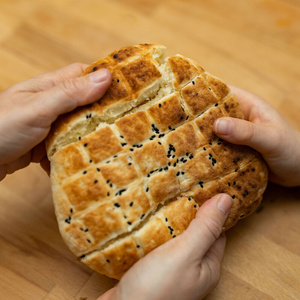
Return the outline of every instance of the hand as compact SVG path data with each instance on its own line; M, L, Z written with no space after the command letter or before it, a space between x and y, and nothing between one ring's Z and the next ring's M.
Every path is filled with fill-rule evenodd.
M199 209L195 217L185 232L157 248L151 252L135 264L122 278L115 288L110 290L97 300L119 300L123 299L164 300L198 300L208 294L215 286L219 280L221 263L225 248L226 239L224 233L220 236L222 228L233 201L231 197L225 194L220 194L205 202Z
M271 182L286 186L295 186L300 185L300 133L293 129L277 112L274 108L261 98L251 93L236 87L230 87L240 104L245 116L245 120L236 119L227 117L216 120L214 124L214 132L221 138L232 143L237 144L247 145L260 152L268 165L270 171L269 178Z
M40 162L44 169L48 169L49 165L43 140L45 139L49 132L51 125L60 114L66 113L74 109L78 106L86 105L102 97L111 83L111 75L108 70L102 69L83 77L80 76L87 65L76 63L53 72L42 75L36 76L26 81L17 84L0 93L0 181L7 175L27 166L30 162Z

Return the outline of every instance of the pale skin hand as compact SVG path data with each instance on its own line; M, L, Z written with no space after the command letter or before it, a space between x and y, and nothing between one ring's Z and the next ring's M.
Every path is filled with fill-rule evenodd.
M220 267L224 252L226 240L225 235L221 234L222 228L232 204L232 198L225 194L219 194L204 203L199 209L195 217L187 229L180 235L157 248L151 252L138 262L125 274L117 285L99 298L98 300L125 300L129 299L158 300L198 300L206 296L216 285L220 276Z
M36 76L30 79L12 86L0 93L0 180L17 170L25 167L32 162L40 162L44 169L49 169L49 163L47 158L44 144L44 140L49 132L51 125L60 114L66 113L74 109L78 106L86 105L102 97L111 83L111 75L109 71L105 69L99 70L84 77L80 77L83 71L88 65L76 63L53 72Z
M221 118L217 120L214 125L214 130L217 135L223 139L232 143L237 144L247 145L260 152L268 165L270 171L269 180L275 183L285 186L300 186L300 133L293 129L280 115L273 107L260 97L251 93L233 86L231 88L241 106L245 116L245 120L230 118Z

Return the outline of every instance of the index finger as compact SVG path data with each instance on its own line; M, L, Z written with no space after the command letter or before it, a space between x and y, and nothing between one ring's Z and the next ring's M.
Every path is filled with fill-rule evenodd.
M69 65L68 65L59 69L39 75L37 75L25 81L19 83L14 86L18 92L39 92L44 91L53 87L61 83L66 80L74 78L80 77L81 75L88 65L81 63L74 63Z

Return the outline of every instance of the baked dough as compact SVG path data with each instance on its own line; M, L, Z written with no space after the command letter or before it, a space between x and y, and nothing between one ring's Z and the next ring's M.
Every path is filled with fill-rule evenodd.
M232 196L234 203L223 229L226 230L257 209L267 184L267 168L259 153L247 147L230 144L216 137L211 129L216 118L224 116L243 118L241 108L226 84L208 73L197 63L180 55L165 58L165 47L157 44L142 44L134 46L125 47L94 63L84 71L83 76L101 68L108 68L112 74L112 84L102 99L90 105L78 108L70 113L60 116L53 126L46 142L48 156L51 162L51 183L56 214L61 234L65 242L78 259L99 273L118 279L137 261L158 246L179 235L186 229L200 207L207 199L219 193L227 193Z

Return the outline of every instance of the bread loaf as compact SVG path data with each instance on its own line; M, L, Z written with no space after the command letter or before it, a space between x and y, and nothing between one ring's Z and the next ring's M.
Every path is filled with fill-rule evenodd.
M125 47L92 64L84 71L83 76L101 68L108 68L112 74L112 84L102 99L90 105L78 108L70 113L60 116L53 126L46 142L48 156L51 162L51 183L56 214L61 234L65 242L78 259L99 273L118 279L137 261L155 248L182 233L194 217L198 208L209 198L219 193L227 193L232 196L234 203L223 229L227 229L256 210L260 202L267 183L267 168L259 153L247 147L230 144L214 135L212 128L215 119L224 116L243 118L241 108L226 84L208 73L197 62L179 55L165 58L165 47L157 44L142 44L134 46Z

